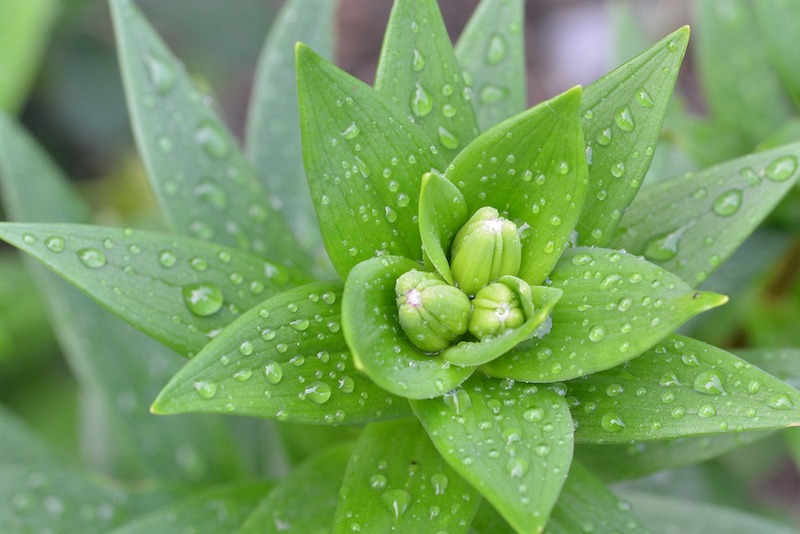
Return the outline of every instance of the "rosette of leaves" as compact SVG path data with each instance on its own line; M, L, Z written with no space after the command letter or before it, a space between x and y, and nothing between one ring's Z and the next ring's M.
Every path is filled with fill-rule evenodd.
M573 453L576 445L606 445L614 458L616 445L800 425L800 392L724 350L673 333L686 319L726 301L726 297L694 288L730 255L797 179L798 145L788 145L659 184L636 197L655 145L687 41L688 29L682 28L586 88L577 87L525 111L521 0L483 0L454 50L434 0L397 0L388 26L374 88L353 78L301 44L295 51L304 166L314 210L302 197L304 182L279 180L270 167L293 168L292 149L269 150L291 137L275 125L251 115L247 158L181 68L129 0L111 1L134 130L155 192L174 234L65 224L2 224L0 237L31 254L136 327L190 359L159 394L152 407L155 413L218 412L322 425L366 425L354 447L325 451L269 493L244 525L256 531L270 517L278 530L333 526L334 531L485 531L514 530L518 532L635 529L642 524ZM416 347L399 323L396 280L412 270L433 273L452 286L451 253L454 237L475 212L488 206L517 226L521 250L519 271L498 279L520 302L524 323L492 336L465 336L433 354ZM254 109L285 105L293 91L275 79L257 86ZM312 280L326 268L313 263L320 238L339 279ZM293 236L288 220L317 218L321 234ZM310 515L303 508L323 494L328 500ZM663 462L656 452L642 472ZM350 453L344 473L333 467ZM317 486L320 471L331 477Z

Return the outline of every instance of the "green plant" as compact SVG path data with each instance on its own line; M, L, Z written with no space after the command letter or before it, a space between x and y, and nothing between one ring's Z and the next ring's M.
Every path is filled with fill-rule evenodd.
M782 146L638 191L650 162L689 35L683 27L596 82L524 110L521 0L484 0L454 51L434 1L397 0L390 20L374 89L341 71L304 45L297 45L297 97L281 73L292 66L285 45L299 32L321 38L334 3L292 0L267 46L248 127L248 159L130 0L111 0L116 35L134 131L157 198L173 233L68 224L3 223L0 237L34 257L153 339L189 359L178 371L175 355L92 309L81 295L38 273L61 320L96 324L61 324L91 337L71 336L73 360L121 443L142 439L141 428L151 429L165 447L150 453L110 450L111 470L124 479L230 482L187 495L186 485L157 485L144 491L115 487L60 467L31 445L21 462L49 469L44 483L31 487L24 467L5 467L5 476L24 489L4 500L13 525L44 524L30 506L38 489L65 487L58 498L89 504L60 525L63 530L110 529L134 533L165 524L247 532L293 530L498 532L656 530L659 504L633 496L629 507L602 482L711 458L770 431L800 424L800 392L723 349L672 332L690 317L727 301L725 296L696 289L731 254L797 181L800 145ZM318 425L366 425L352 444L352 432L334 434L339 443L320 449L280 482L254 482L241 450L244 430L212 417L153 421L134 409L152 394L155 413L211 412ZM1 119L0 169L10 213L19 219L47 216L72 223L86 218L49 164L14 123ZM719 525L745 523L740 517L702 508ZM246 439L257 447L275 438L266 434ZM761 529L781 529L765 520L747 518ZM302 129L302 171L295 127ZM188 451L170 464L171 448ZM304 427L296 443L317 435ZM32 441L19 430L7 440ZM303 193L306 174L314 210Z

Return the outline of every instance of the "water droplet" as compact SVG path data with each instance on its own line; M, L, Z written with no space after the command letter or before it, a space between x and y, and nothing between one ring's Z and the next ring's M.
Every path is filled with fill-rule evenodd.
M522 478L527 472L529 467L528 463L524 458L518 457L510 458L506 464L506 468L509 474L513 478Z
M254 347L252 343L249 341L243 341L239 346L239 351L242 355L247 356L251 355L254 351Z
M601 419L601 427L605 430L609 432L618 432L625 428L625 424L620 416L616 413L612 412L608 412L603 415Z
M198 183L193 190L196 197L209 204L214 208L218 210L223 210L227 205L227 197L224 190L218 185L210 181L205 181Z
M23 242L28 245L32 245L36 243L37 240L36 237L31 234L27 233L23 235Z
M507 45L505 39L501 34L495 33L490 37L488 44L485 58L487 65L496 65L504 59L507 51Z
M410 200L408 196L409 195L407 195L403 193L399 193L397 197L397 205L400 207L405 207L409 205Z
M62 252L65 247L65 240L58 236L51 236L45 240L45 245L47 249L51 252L56 253Z
M794 408L794 403L786 396L782 394L779 394L768 399L767 404L771 407L775 409L782 410L788 410Z
M706 371L698 374L695 378L693 384L693 388L696 392L712 395L728 395L724 388L723 380L719 373L715 371Z
M429 114L433 107L433 101L431 96L423 86L418 81L411 96L411 101L410 103L412 112L418 117L423 117Z
M681 357L682 362L686 365L692 367L696 367L700 365L697 355L693 352L689 351L689 352L684 353Z
M481 104L491 104L505 99L508 94L508 88L503 87L492 84L486 84L481 89L479 93L479 100Z
M557 166L557 170L559 174L564 175L565 175L569 172L570 168L569 164L565 161L561 161Z
M393 489L385 492L382 496L382 500L384 503L394 515L395 519L399 519L407 510L411 502L411 496L406 490L400 489Z
M397 218L397 214L391 207L387 206L385 206L385 216L386 220L390 223L392 223L396 222Z
M452 150L458 148L460 142L459 138L443 126L438 126L438 133L440 142L444 147Z
M208 400L214 397L217 391L217 386L214 382L200 381L194 381L193 386L198 395L204 399Z
M674 41L669 41L666 46L668 50L668 51L673 52L677 50L678 46Z
M710 405L705 405L698 408L697 415L704 418L710 418L716 416L717 413L715 408Z
M146 54L144 60L150 81L155 90L162 96L167 95L174 85L176 80L176 74L174 69L171 64L162 58L152 54Z
M170 268L176 263L177 259L174 253L170 250L161 250L158 255L158 261L161 266L166 268Z
M472 405L471 398L468 392L463 389L458 389L449 392L443 396L444 403L455 411L459 415L470 409Z
M330 292L324 292L322 295L322 300L327 304L331 305L335 303L336 301L336 296L334 293Z
M624 162L619 161L611 166L611 172L613 176L617 178L621 178L625 174L626 168Z
M280 363L274 361L270 361L265 364L264 369L264 373L267 380L270 384L276 385L280 383L283 377L283 369Z
M542 457L548 456L550 454L551 450L549 446L545 444L538 444L534 449L534 453L539 456Z
M227 156L230 148L229 143L221 127L216 123L207 119L202 121L197 125L194 136L195 140L207 155L219 159Z
M691 225L687 224L671 232L656 236L647 243L643 252L644 256L649 259L658 262L665 262L675 257L678 251L679 244L685 232Z
M604 327L600 325L594 325L590 330L588 336L591 341L596 342L600 342L605 338L606 332Z
M619 384L610 384L606 389L607 396L612 397L617 397L623 394L625 390L623 386Z
M765 170L766 177L772 181L781 182L786 180L792 176L797 169L797 158L794 156L784 156L774 160L769 164Z
M297 319L290 322L290 324L295 330L300 331L304 331L308 328L310 324L309 320L302 318L304 319Z
M611 143L612 137L612 131L610 128L606 128L606 129L596 135L596 140L599 145L603 146L607 146Z
M185 304L191 313L197 316L202 317L210 316L220 310L223 304L223 295L219 287L210 283L201 282L182 287L182 293Z
M753 394L757 394L760 389L761 385L759 381L755 380L751 380L748 384L747 388L749 393Z
M430 478L430 483L434 490L434 495L441 495L445 493L448 487L449 483L448 477L442 473L434 473Z
M385 488L387 483L387 478L381 474L377 474L370 477L370 488L377 490Z
M635 128L635 124L633 116L629 107L625 107L618 110L615 115L615 122L620 129L626 132L632 132Z
M659 380L659 385L663 387L667 387L680 386L682 385L679 379L675 373L671 371L665 371L661 376Z
M107 263L106 257L100 250L93 248L84 248L77 252L78 257L82 264L89 268L96 269L104 267Z
M636 99L638 103L644 107L649 108L654 107L654 101L651 96L646 89L642 87L637 91L636 95Z
M360 134L360 130L356 122L352 122L339 134L346 139L350 140L355 138Z
M414 49L412 55L412 68L414 72L420 72L424 67L426 62L424 56L418 49Z
M337 383L338 385L338 389L344 393L349 394L353 392L355 387L354 379L346 375L339 378Z
M195 271L202 272L208 269L208 262L204 258L200 257L195 257L190 260L190 265Z
M252 370L248 369L240 369L232 375L234 379L240 382L244 382L248 380L252 377Z
M540 408L529 408L523 412L523 419L529 422L539 422L543 420L544 416L544 411Z
M329 400L332 392L331 388L326 382L317 381L310 384L305 388L304 393L305 397L316 404L323 404Z
M713 210L718 216L727 217L733 215L738 211L742 203L742 191L738 189L733 189L720 195L715 201L713 205Z

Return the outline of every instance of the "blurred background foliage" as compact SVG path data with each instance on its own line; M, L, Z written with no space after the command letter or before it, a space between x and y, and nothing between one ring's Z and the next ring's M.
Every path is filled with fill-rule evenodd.
M636 1L528 0L526 13L529 99L531 105L580 83L585 85L684 23L692 25L692 38L661 139L645 185L772 146L800 140L800 3L793 0L640 0ZM159 223L141 163L134 149L117 62L107 3L102 0L0 0L0 108L17 117L83 192L99 223L159 227ZM85 401L60 354L43 304L17 255L0 247L0 402L35 429L59 457L75 460L86 456ZM702 286L731 296L730 304L692 321L682 332L729 349L800 347L800 192L796 188L734 257ZM144 13L200 84L211 94L235 134L242 135L253 73L264 38L282 2L278 0L138 0ZM629 489L640 488L759 511L800 522L800 477L792 461L800 463L800 433L793 428L703 464L668 471L625 485ZM391 0L341 0L337 20L337 64L371 83L390 6ZM282 439L291 444L283 461L293 463L310 454L310 441L352 438L354 431L312 430L298 425L283 425ZM457 37L478 0L439 0L451 37ZM784 369L787 381L800 377L796 351L767 361L768 370Z

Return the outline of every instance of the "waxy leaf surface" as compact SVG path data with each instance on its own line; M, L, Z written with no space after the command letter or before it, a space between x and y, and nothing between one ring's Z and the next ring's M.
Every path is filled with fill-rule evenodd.
M467 88L436 0L396 0L387 27L376 75L375 89L414 118L415 123L424 131L448 162L478 134L478 127L471 100L472 96Z
M737 431L768 430L800 425L800 392L748 363L723 350L689 338L673 335L623 366L567 383L568 395L574 399L573 415L578 424L574 439L582 443L625 443Z
M524 0L483 0L474 11L455 48L456 56L463 70L465 80L472 90L472 100L480 129L485 130L525 109L527 100L524 39Z
M274 22L260 55L247 116L246 135L246 152L268 190L272 192L272 200L280 204L287 221L299 243L313 252L322 252L322 240L311 200L303 166L299 121L294 45L301 40L325 57L330 57L333 46L332 28L338 0L292 0L286 2Z
M420 196L419 223L424 256L426 265L437 271L449 284L454 285L453 278L449 263L450 252L453 240L458 231L467 221L469 217L464 197L453 184L438 174L432 173L423 174Z
M760 37L765 40L766 54L782 81L784 90L788 93L796 107L800 105L800 72L796 67L796 58L793 51L800 45L800 5L792 0L774 0L768 3L759 2L750 3L755 15Z
M304 161L312 197L327 251L337 272L344 278L354 265L379 254L394 254L421 260L421 244L416 216L419 204L420 181L423 174L434 169L444 171L446 162L424 133L412 123L407 114L365 84L332 65L303 45L297 47L298 84Z
M680 277L692 286L699 284L735 251L738 246L751 234L798 179L798 158L800 154L800 144L792 144L727 162L703 171L663 181L642 191L630 206L612 243L614 248L622 248L633 254L640 254Z
M452 469L437 451L416 418L368 425L362 433L351 455L342 486L333 529L334 534L342 534L359 530L363 532L437 532L466 533L480 500L478 492Z
M611 368L635 357L653 345L690 317L725 302L727 298L718 294L694 291L676 276L638 257L613 250L585 247L567 249L550 276L551 287L563 290L563 295L551 314L552 328L548 334L521 344L485 367L490 375L534 382L551 382L570 379Z
M522 230L522 264L518 277L533 285L540 285L552 269L569 240L582 208L586 192L587 174L582 132L577 118L581 94L580 88L574 88L494 127L481 135L455 158L444 175L457 186L466 199L470 215L483 206L493 206L503 216L517 223Z
M644 52L588 86L584 88L581 106L581 121L586 142L586 154L588 162L589 186L584 209L577 227L580 244L604 246L609 243L624 212L639 190L650 164L661 129L681 62L688 43L689 27L683 27L660 41Z
M224 330L179 372L162 391L152 407L156 413L219 412L314 424L334 424L359 423L408 415L409 408L405 400L393 396L375 385L353 367L350 353L342 335L340 314L341 284L337 282L318 282L292 289L265 301L243 315Z
M244 249L286 264L307 265L307 258L296 245L281 213L275 210L256 173L239 149L237 142L224 125L211 104L211 98L198 91L183 67L156 34L131 0L112 0L111 5L119 58L135 137L156 197L168 222L178 232L236 248Z
M96 300L140 330L185 355L194 355L215 335L242 312L281 290L296 284L298 280L288 270L249 253L190 238L135 230L83 225L55 224L1 224L0 237L35 257L61 276L86 292Z
M399 324L395 285L397 278L406 272L421 267L417 262L394 256L384 256L363 262L352 270L346 283L342 305L342 325L345 339L352 352L357 368L383 389L400 396L419 399L439 396L452 389L469 377L475 368L465 368L452 365L438 356L425 353L413 345Z
M477 373L460 387L437 399L412 401L412 407L439 451L456 472L472 483L518 532L535 532L543 527L559 495L572 459L572 420L566 400L550 390L537 386L490 378Z

